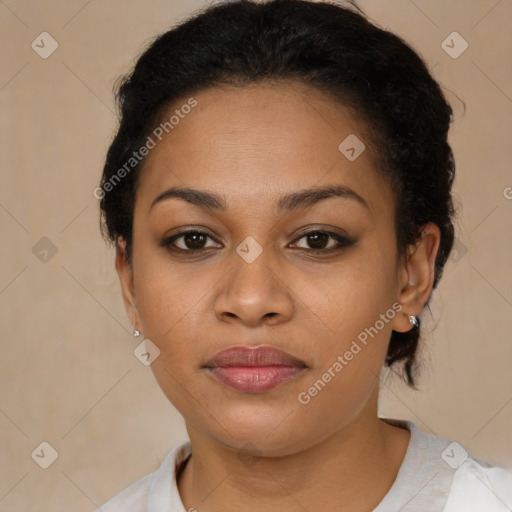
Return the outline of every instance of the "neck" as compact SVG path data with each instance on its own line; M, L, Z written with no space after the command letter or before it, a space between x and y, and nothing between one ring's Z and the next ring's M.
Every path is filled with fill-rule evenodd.
M376 413L358 418L308 449L280 457L242 457L239 451L226 447L187 424L189 435L193 448L193 454L178 481L178 487L186 510L196 510L200 512L231 512L264 510L270 512L317 510L324 508L331 510L339 509L339 504L343 502L343 510L358 512L374 510L393 484L406 452L411 434L406 430L392 426L378 419Z

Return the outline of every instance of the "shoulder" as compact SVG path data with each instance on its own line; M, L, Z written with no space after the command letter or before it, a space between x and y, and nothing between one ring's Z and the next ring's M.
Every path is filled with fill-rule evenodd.
M512 512L512 469L493 466L481 459L474 457L462 446L458 443L431 433L427 433L420 429L412 421L384 419L384 421L411 431L411 438L409 446L395 483L377 511L398 510L397 503L406 510L415 510L443 512Z
M512 469L494 466L479 458L474 457L462 446L458 443L432 434L427 434L421 431L412 422L406 422L411 430L416 431L418 442L428 443L430 455L438 462L433 467L437 474L443 474L445 482L451 481L447 495L446 504L443 512L477 511L496 512L510 512L512 508Z
M156 472L155 472L141 478L129 486L124 489L99 508L103 512L119 512L127 510L131 512L145 512L146 508L146 503L149 490L151 483Z
M144 476L127 487L97 509L103 512L146 512L150 509L153 510L168 509L171 504L176 509L180 509L180 504L176 481L176 472L178 467L187 460L191 452L191 446L189 441L175 447L168 453L158 469L152 473Z
M512 508L512 469L492 466L481 460L469 457L456 469L450 492L444 512L454 512L462 510L469 511L509 512Z

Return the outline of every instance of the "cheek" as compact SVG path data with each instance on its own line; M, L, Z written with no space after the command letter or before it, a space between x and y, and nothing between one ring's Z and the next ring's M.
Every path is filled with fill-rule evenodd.
M186 279L169 269L151 265L150 260L146 259L144 265L140 265L139 282L137 288L137 307L141 321L142 329L145 338L149 338L160 350L160 354L151 365L151 369L160 387L171 403L186 417L195 414L193 404L208 402L201 387L196 385L197 377L201 378L199 368L203 360L203 353L199 335L204 329L204 315L201 310L203 300L207 291L211 285L205 278Z
M342 267L329 279L325 279L310 288L308 294L309 306L315 313L315 318L321 318L324 327L322 336L317 347L315 365L303 389L303 401L309 401L312 407L325 407L329 409L355 413L373 391L378 383L378 379L385 357L394 319L400 306L394 302L394 261L391 256L387 261L380 252L377 257L371 257L372 252L367 252L366 257Z
M134 226L134 251L133 258L134 280L137 310L140 318L144 336L151 339L161 350L165 347L167 339L176 339L175 333L187 325L183 321L187 315L197 305L207 289L207 280L199 280L190 265L171 265L166 251L156 246L156 242L150 238L149 232L136 222Z
M376 321L392 307L394 296L394 290L393 259L384 260L381 254L374 258L367 250L365 254L332 268L329 274L312 282L311 278L306 275L302 276L303 282L299 284L306 297L304 300L330 333L328 346L334 349L342 349L366 329L374 325ZM379 322L379 327L389 333L390 329L383 329ZM390 311L389 316L394 312Z
M144 337L149 339L160 349L160 355L151 365L152 371L166 395L178 408L184 392L183 387L189 390L194 388L194 395L202 392L194 385L208 351L209 334L216 331L211 329L216 320L211 310L211 294L222 275L221 268L217 272L191 264L171 264L164 252L151 249L144 251L143 244L139 244L140 254L134 257L134 269L136 296L136 304Z
M140 317L144 335L152 340L161 350L172 344L175 349L179 349L179 345L182 340L190 347L189 338L194 335L194 326L201 325L198 311L201 307L201 301L206 299L205 295L210 285L208 278L199 279L195 278L185 279L173 270L166 268L151 267L149 260L140 268L139 279L136 283L136 290L137 308Z

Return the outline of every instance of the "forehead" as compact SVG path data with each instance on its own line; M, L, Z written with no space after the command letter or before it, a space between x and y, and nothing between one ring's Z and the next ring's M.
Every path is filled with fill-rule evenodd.
M233 87L229 86L207 89L192 95L198 105L181 111L180 107L188 103L188 97L176 102L162 113L160 121L164 123L175 116L172 129L167 129L160 142L153 134L157 146L148 154L141 176L137 201L149 202L167 188L174 186L184 186L209 190L222 194L228 203L237 202L241 205L269 200L276 196L302 189L337 183L352 188L367 200L374 214L390 206L391 190L374 164L377 154L367 134L367 127L354 111L315 89L298 83L279 83Z

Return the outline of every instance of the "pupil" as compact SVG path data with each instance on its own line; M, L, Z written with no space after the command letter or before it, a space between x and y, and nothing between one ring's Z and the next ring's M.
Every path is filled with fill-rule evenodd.
M204 242L205 237L203 234L197 233L193 233L185 236L185 245L190 249L201 249Z
M323 248L324 248L326 244L325 243L328 239L327 235L323 233L314 233L316 234L312 234L308 235L308 241L309 245L316 249Z

